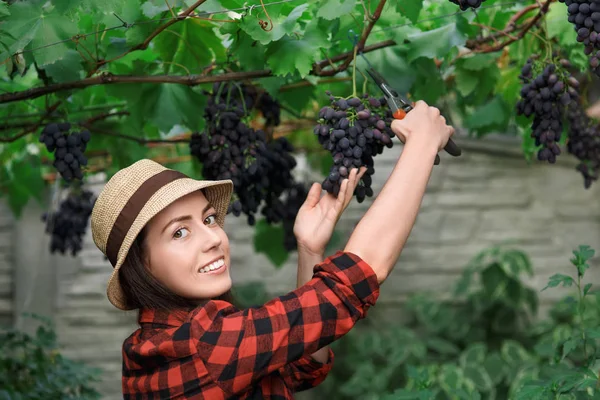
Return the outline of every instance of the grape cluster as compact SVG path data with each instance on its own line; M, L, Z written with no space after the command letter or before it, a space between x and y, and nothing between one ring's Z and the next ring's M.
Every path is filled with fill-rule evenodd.
M61 203L58 210L54 213L43 213L42 219L46 224L46 233L51 234L50 249L51 253L59 252L63 255L70 251L72 256L74 256L81 251L83 238L87 227L88 221L93 209L96 198L92 192L83 190L78 193L72 193L64 200Z
M366 166L367 170L361 179L354 192L358 202L362 203L366 197L373 197L373 191L371 187L374 163L373 157L382 153L385 147L393 147L392 138L395 136L390 127L393 119L392 113L383 98L379 99L364 93L363 98L353 97L349 99L337 98L326 92L330 97L331 105L323 107L320 111L318 123L314 128L314 132L323 148L331 152L334 164L322 184L324 190L337 196L342 180L348 177L351 169Z
M590 188L592 183L598 180L598 175L600 171L600 130L597 125L593 123L579 103L572 103L567 110L567 119L569 123L569 129L567 145L567 151L578 159L580 163L576 168L582 175L584 179L584 186L586 189Z
M585 54L590 56L589 62L596 74L600 76L600 1L594 0L558 0L568 6L568 20L572 23L577 34L577 41L583 43L585 47Z
M560 68L554 62L546 63L538 61L536 57L531 57L522 68L520 78L523 84L520 94L521 98L516 106L518 115L533 116L531 137L535 139L535 146L542 146L537 155L538 160L556 163L556 157L562 153L558 145L562 132L565 107L573 101L578 101L578 94L576 89L579 85L576 79ZM558 63L563 66L569 66L568 61L562 60Z
M71 129L71 124L67 122L65 123L51 123L45 126L40 135L39 141L45 144L48 151L54 153L54 160L53 165L66 181L70 181L74 178L80 180L84 177L81 167L87 165L88 161L84 154L88 143L91 137L90 132L86 130L79 132L69 132Z
M255 107L260 111L266 120L265 125L268 126L277 126L281 123L280 119L281 111L280 104L267 92L263 92L257 96Z
M206 129L203 133L194 133L191 138L190 151L203 165L203 175L210 180L232 179L234 186L234 195L228 211L236 216L246 213L249 226L256 223L255 214L259 212L262 203L270 196L278 197L294 183L291 171L297 164L291 153L294 149L285 137L267 143L265 131L252 129L246 124L254 107L257 103L255 91L246 86L227 83L216 83L213 88L213 94L209 97L205 111ZM273 118L271 123L279 122L279 114L275 112L271 114L265 113ZM263 215L269 214L269 204L266 204L261 211Z
M469 8L479 8L483 2L487 1L485 0L449 0L453 3L459 5L460 9L463 11L467 10Z

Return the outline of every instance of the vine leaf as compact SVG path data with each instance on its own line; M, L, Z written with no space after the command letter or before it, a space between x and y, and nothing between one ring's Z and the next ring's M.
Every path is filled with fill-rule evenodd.
M62 59L58 60L51 64L45 65L45 70L48 76L51 77L54 82L65 82L78 80L82 78L83 67L82 64L82 59L80 55L77 51L69 49L65 53Z
M155 49L165 63L165 73L176 72L181 75L187 73L178 64L187 67L192 73L199 72L198 69L203 67L211 62L214 58L219 59L225 58L225 49L221 43L221 41L215 34L213 30L213 26L207 22L195 19L187 19L176 24L170 27L159 35L154 41Z
M0 5L0 17L7 16L11 15L10 14L10 12L8 8L8 4L3 2L1 2Z
M255 252L265 254L276 267L281 267L289 257L289 253L285 249L283 245L284 230L281 224L275 225L269 225L263 218L255 224L254 246Z
M294 30L297 24L298 19L305 13L309 6L308 4L303 4L294 8L289 14L279 13L274 9L279 7L278 6L270 7L269 12L274 25L272 30L266 31L260 26L256 17L248 16L243 19L240 24L241 28L250 35L253 39L258 40L261 44L265 45L281 39L287 34L291 34ZM266 19L264 14L260 14L262 19ZM254 12L260 12L255 10Z
M317 13L317 17L323 18L327 20L334 20L348 14L352 12L356 4L356 0L325 0L320 3L319 9Z
M146 86L142 94L143 110L142 115L151 120L158 128L164 132L170 131L174 125L181 124L185 125L191 129L198 129L202 123L203 117L201 110L205 107L206 97L199 94L191 88L186 86L167 84L161 84L159 85L150 85Z
M420 13L423 7L423 0L411 0L409 1L398 1L396 6L397 10L408 18L412 23L416 23L418 19Z
M466 36L458 30L455 22L433 30L417 33L408 37L411 44L410 48L407 53L408 61L412 61L420 57L435 58L441 58L457 46L462 45L466 42ZM403 5L409 2L402 2Z
M32 54L40 67L52 63L62 58L67 50L73 46L68 42L49 45L71 37L77 34L77 25L64 15L50 11L46 8L42 8L38 2L20 2L10 5L11 17L3 23L3 30L9 32L18 39L9 45L11 52L15 53L23 49L30 44L36 51ZM0 59L7 58L8 54L2 53Z
M311 23L307 28L303 39L297 39L293 36L289 36L270 45L267 52L267 62L275 75L284 76L297 70L302 78L306 77L312 69L312 64L319 55L319 48L327 46L326 34L319 30L317 23Z

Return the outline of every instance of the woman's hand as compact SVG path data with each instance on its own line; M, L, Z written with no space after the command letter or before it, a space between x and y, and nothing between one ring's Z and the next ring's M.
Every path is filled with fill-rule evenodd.
M366 167L362 167L360 172L355 168L351 170L349 177L342 182L337 198L328 193L321 197L321 186L318 182L313 184L306 198L297 215L294 226L294 233L297 240L299 252L304 251L314 255L322 255L328 243L332 236L335 225L351 200L355 189L360 179L366 171Z
M414 109L409 112L403 120L396 119L391 122L391 129L404 144L410 141L420 141L426 143L431 144L431 148L437 151L441 151L455 132L454 128L446 123L446 119L440 113L440 109L428 105L423 101L417 101L414 106Z

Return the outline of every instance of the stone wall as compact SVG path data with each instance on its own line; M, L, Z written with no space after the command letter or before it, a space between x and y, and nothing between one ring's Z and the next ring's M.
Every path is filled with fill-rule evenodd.
M457 140L464 149L462 158L452 158L442 154L442 165L435 167L415 226L394 272L382 287L379 309L401 306L408 295L420 290L431 290L443 293L458 276L466 264L477 252L506 240L514 240L517 247L527 252L534 264L535 276L528 281L537 289L543 288L549 276L566 268L572 251L578 244L588 244L600 250L600 185L586 191L569 155L562 157L556 165L526 164L518 144L509 138L490 138L483 141ZM106 281L113 270L94 245L88 233L85 247L75 262L65 257L54 257L52 262L56 271L54 313L58 323L59 335L66 354L105 369L105 379L101 387L107 398L120 398L121 342L135 329L136 313L118 311L108 304L105 294ZM232 274L235 283L262 281L273 295L294 289L297 257L293 254L282 268L275 269L265 256L253 251L253 230L240 219L229 217L226 226L232 249ZM401 151L401 146L395 146L376 159L376 173L372 188L378 193L390 173ZM372 201L368 200L362 204L352 203L339 223L343 244ZM548 291L541 294L544 304L553 301L562 292ZM102 180L92 184L93 190L100 191ZM0 278L6 274L0 262ZM0 297L4 293L0 280ZM311 176L305 169L302 175Z
M5 203L0 203L0 327L5 326L11 326L13 322L13 317L14 277L14 262L12 249L15 244L13 238L14 219L10 210Z

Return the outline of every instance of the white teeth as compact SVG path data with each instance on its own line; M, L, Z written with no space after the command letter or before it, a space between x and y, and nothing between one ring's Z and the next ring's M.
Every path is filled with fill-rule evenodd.
M220 268L224 265L224 259L220 259L204 267L199 270L200 273L204 273L208 272L213 271Z

